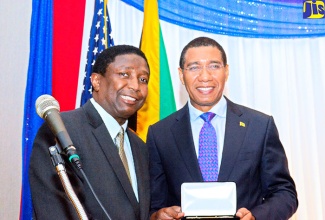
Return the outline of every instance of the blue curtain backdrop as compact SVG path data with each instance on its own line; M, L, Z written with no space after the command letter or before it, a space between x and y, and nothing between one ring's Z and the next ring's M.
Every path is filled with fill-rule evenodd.
M43 94L52 94L52 50L53 10L52 12L53 4L53 0L47 0L43 1L39 0L33 0L32 7L31 29L30 34L30 54L28 72L25 96L24 121L23 124L22 157L22 185L20 219L23 220L30 220L32 217L32 206L28 173L29 164L33 141L39 128L43 121L36 113L35 102L38 97Z
M170 0L158 0L160 19L187 28L217 34L241 37L258 38L299 38L318 37L325 36L325 19L303 19L303 0L261 0L257 1L235 0L184 0L180 1ZM124 2L142 11L143 11L143 0L121 0Z

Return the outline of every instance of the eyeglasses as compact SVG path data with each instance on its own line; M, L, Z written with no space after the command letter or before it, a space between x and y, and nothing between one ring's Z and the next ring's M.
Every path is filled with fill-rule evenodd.
M190 72L197 73L201 72L203 69L205 67L207 71L212 72L217 72L221 70L224 66L224 65L216 63L211 64L202 66L198 65L193 65L183 69L186 70Z

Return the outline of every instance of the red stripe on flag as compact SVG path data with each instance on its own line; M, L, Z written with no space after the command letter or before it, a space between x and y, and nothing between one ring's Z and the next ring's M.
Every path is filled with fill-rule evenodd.
M54 1L54 13L53 36L53 57L52 94L59 102L61 111L71 110L75 108L77 85L78 87L78 79L80 60L84 20L85 4L86 0L71 0L69 1Z

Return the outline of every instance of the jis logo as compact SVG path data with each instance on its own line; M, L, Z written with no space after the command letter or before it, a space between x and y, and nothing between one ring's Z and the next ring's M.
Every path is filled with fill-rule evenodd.
M325 5L323 0L307 0L303 1L303 18L306 19L320 19L325 18L324 15L324 9L325 9L324 5Z

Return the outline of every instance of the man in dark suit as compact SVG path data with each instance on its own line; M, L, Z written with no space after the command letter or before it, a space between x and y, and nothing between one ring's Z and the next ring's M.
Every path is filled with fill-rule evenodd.
M141 108L147 96L148 91L149 69L146 57L137 47L122 45L112 47L105 50L99 55L94 65L91 77L93 92L93 98L80 108L72 111L62 113L62 119L71 138L77 150L85 172L97 195L112 220L147 220L149 216L150 197L148 163L148 152L144 142L132 131L127 126L128 118ZM55 138L45 123L40 129L35 139L31 158L29 175L31 188L32 200L34 208L34 219L78 219L76 212L66 194L51 162L48 151L49 147L55 144ZM66 168L71 183L89 219L108 219L93 196L81 173L74 168L65 157ZM120 135L119 137L124 147L124 159L120 159L118 143L115 141L118 134L124 132L124 142Z
M228 76L228 68L226 55L222 46L212 39L204 37L200 37L193 40L185 46L181 54L179 72L180 79L189 94L189 101L183 108L157 123L149 127L147 141L149 152L151 188L151 219L180 219L185 215L181 210L181 184L185 182L199 182L208 181L235 182L237 187L237 211L236 216L244 220L257 219L280 220L290 218L296 211L298 204L297 195L294 182L289 173L286 155L278 136L278 132L272 117L232 102L223 95L224 86ZM214 155L212 168L214 168L213 174L207 172L203 165L203 143L207 143L215 138L215 144L211 144L210 155ZM204 140L203 129L206 122L213 132ZM204 115L212 115L208 122L203 121Z

